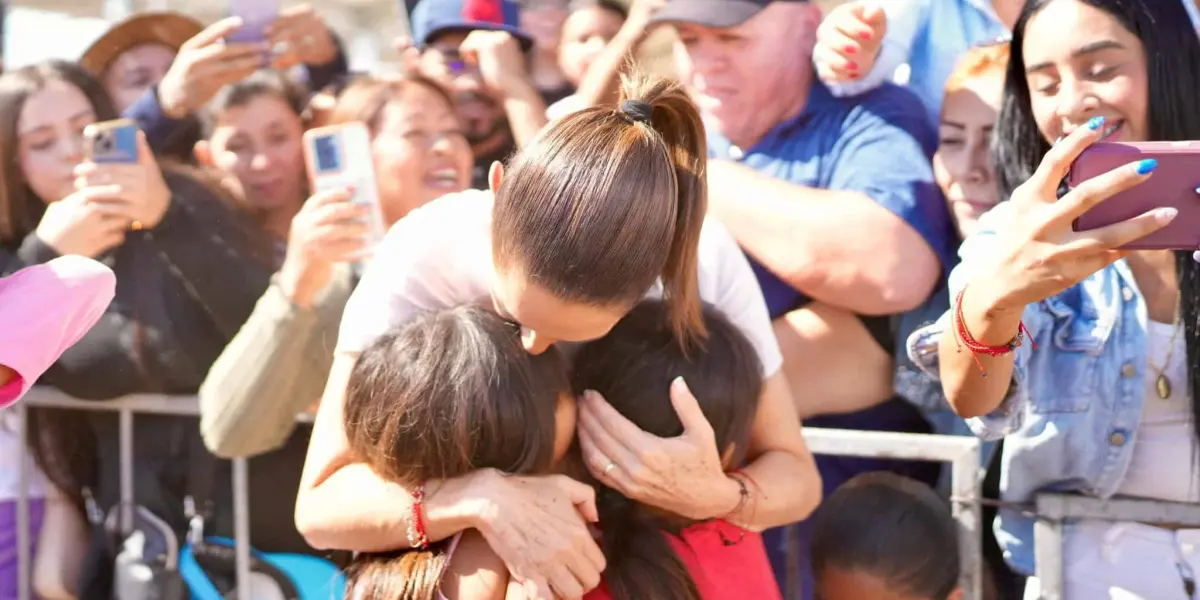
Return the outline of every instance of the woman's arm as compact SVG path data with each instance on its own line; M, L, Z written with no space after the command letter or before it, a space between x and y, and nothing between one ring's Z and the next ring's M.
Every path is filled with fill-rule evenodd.
M1006 396L1013 377L1015 353L1011 352L997 356L974 353L968 350L962 350L955 316L956 306L951 305L951 325L943 331L939 345L939 369L945 395L955 412L965 418L987 415L998 408ZM1023 308L1016 310L1000 308L996 303L997 295L988 292L989 277L976 278L976 283L967 286L961 300L962 323L977 341L988 346L1002 346L1016 338L1021 322Z
M751 434L748 457L752 461L743 471L751 480L752 501L744 503L737 513L729 515L718 515L746 529L758 531L803 520L808 517L821 501L822 485L815 461L803 438L801 424L792 397L782 371L765 380Z
M248 457L273 450L283 445L294 430L296 415L319 401L329 375L338 325L353 285L349 268L341 269L311 307L302 308L289 301L277 282L273 282L241 329L213 365L200 389L201 433L209 450L221 457Z

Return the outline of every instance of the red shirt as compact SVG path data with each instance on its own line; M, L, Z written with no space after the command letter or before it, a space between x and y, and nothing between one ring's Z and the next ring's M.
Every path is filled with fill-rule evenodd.
M704 600L783 600L759 533L745 531L725 521L718 520L693 525L683 530L680 538L668 536L669 542L685 564ZM607 584L602 582L599 587L584 596L584 600L612 600ZM728 545L721 538L722 532L726 540L735 541L742 538L739 543Z

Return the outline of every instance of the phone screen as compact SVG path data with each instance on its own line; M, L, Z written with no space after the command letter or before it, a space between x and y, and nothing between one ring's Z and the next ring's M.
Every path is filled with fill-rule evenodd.
M340 137L334 133L315 138L313 142L315 157L315 170L317 175L324 175L338 172L342 170L341 160Z

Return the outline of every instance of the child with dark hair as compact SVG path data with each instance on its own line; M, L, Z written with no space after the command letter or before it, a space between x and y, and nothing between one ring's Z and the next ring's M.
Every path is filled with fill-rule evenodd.
M474 469L489 468L516 475L549 474L565 455L573 437L575 401L570 395L565 366L554 348L535 356L523 350L515 326L483 309L468 307L426 313L381 338L364 351L352 372L344 414L345 434L356 457L389 481L412 483L443 480ZM583 346L576 358L573 389L603 393L618 411L649 434L674 437L685 432L684 421L661 392L680 376L691 386L726 466L732 469L745 458L761 385L759 360L754 348L738 329L711 307L703 310L708 342L685 352L674 336L665 303L654 301L638 305L603 338ZM759 535L722 520L697 524L634 502L596 482L602 544L607 563L602 586L586 595L587 600L710 600L750 598L765 600L780 597ZM515 582L479 532L471 530L423 549L360 554L348 570L348 597L354 600L462 599L499 598ZM743 502L753 501L754 482L744 475L735 475L744 487ZM559 470L587 473L577 452Z
M575 401L570 395L565 362L554 348L535 356L522 349L517 326L484 309L468 306L425 313L380 337L362 353L352 372L344 412L344 431L355 456L389 481L418 484L442 480L487 467L512 475L546 474L565 455L573 438ZM422 600L438 598L502 598L510 577L477 530L470 530L430 545L413 540L415 549L358 555L347 570L347 597L356 600Z
M926 484L888 472L873 472L857 476L844 484L828 497L816 513L812 541L813 572L816 580L816 599L823 600L961 600L964 591L959 587L960 561L957 523L952 519L947 503Z
M745 459L762 383L760 363L755 349L739 329L712 306L704 305L702 315L707 338L703 344L683 349L672 333L667 305L660 301L643 301L622 319L605 337L584 346L575 358L572 385L577 395L600 393L619 414L650 435L672 437L710 430L725 468L742 487L741 503L731 513L757 500L756 484L748 476L735 470ZM602 481L630 475L600 464L605 473L596 483L602 547L607 563L601 587L584 597L588 600L670 600L769 599L781 597L760 536L721 519L699 523L629 500ZM677 384L681 378L692 392L702 414L688 415L663 393ZM581 431L580 435L600 441L604 432ZM583 460L607 462L604 457L582 455Z

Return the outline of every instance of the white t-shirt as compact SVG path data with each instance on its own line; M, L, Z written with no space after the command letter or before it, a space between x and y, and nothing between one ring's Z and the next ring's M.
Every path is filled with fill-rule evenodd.
M495 277L491 245L492 193L472 190L440 198L412 212L390 228L344 310L336 351L358 353L383 333L424 311L449 308L489 298ZM738 326L756 348L767 378L780 370L782 358L759 286L747 259L728 231L719 222L709 219L702 230L698 252L700 296ZM658 283L647 294L647 298L662 298L662 287Z

